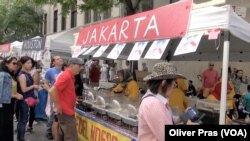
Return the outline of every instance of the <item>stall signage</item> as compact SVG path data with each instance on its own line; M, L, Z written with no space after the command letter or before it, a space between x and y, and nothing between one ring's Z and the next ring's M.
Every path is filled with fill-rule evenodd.
M44 49L45 43L45 37L41 38L39 38L26 40L23 42L22 51L39 51Z
M7 44L0 45L0 53L6 53L10 51L10 45L12 44L9 43Z
M198 34L190 35L183 37L181 41L177 47L175 52L174 55L175 56L189 53L196 52L197 49L201 39L203 35L203 33Z
M77 126L78 138L79 141L131 141L131 139L118 133L117 132L106 127L85 117L80 115L76 113L75 117L76 117Z
M165 38L182 37L186 34L190 15L192 0L182 0L182 1L169 5L165 6L149 11L122 18L117 19L86 27L85 27L80 30L77 42L77 45L85 46L89 46L107 44L127 42L132 42L148 40L161 39Z

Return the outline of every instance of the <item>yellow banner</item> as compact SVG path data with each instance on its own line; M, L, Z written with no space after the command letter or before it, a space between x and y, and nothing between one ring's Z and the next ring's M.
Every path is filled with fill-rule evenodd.
M75 115L77 124L77 128L78 136L79 141L131 141L131 139L123 135L100 124L89 119L77 113Z

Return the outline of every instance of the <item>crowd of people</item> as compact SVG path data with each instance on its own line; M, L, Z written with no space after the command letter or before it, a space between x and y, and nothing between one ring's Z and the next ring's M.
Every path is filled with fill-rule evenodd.
M38 103L38 91L42 88L48 92L48 96L45 110L47 117L47 122L46 137L50 140L54 139L60 141L65 140L73 141L77 140L76 123L74 116L75 112L76 96L82 96L83 88L84 84L93 87L98 87L100 82L116 82L117 84L110 92L114 94L124 94L130 101L141 101L138 114L139 126L139 131L138 136L139 140L164 140L164 125L173 124L177 124L181 122L179 115L173 115L177 112L184 113L188 108L188 97L196 96L216 101L220 101L221 93L221 81L219 73L214 67L214 63L210 62L207 69L203 71L201 77L202 86L199 90L194 86L192 80L188 80L188 88L186 85L184 76L178 73L176 68L173 64L165 62L155 64L151 73L143 79L147 85L147 91L143 96L140 92L140 88L130 69L130 62L126 61L126 66L122 69L117 71L116 67L116 63L109 63L105 61L100 65L98 60L92 60L91 55L85 62L78 58L72 58L67 61L62 59L60 55L52 56L51 68L47 69L44 78L41 78L41 63L34 61L31 57L25 56L19 58L12 56L6 57L1 61L0 74L0 140L14 141L13 124L14 116L17 120L17 141L25 141L25 132L32 132L35 119L35 107ZM241 84L248 84L248 77L243 77L243 70L236 69L232 72L229 68L227 103L227 115L229 119L244 119L246 116L246 112L250 113L250 84L247 88L247 92L242 91ZM146 63L142 63L143 71L148 71ZM189 120L186 124L197 124Z
M10 56L3 59L1 63L0 77L1 81L0 106L0 139L5 140L12 141L14 136L13 133L13 120L14 114L18 120L17 129L17 141L24 141L27 123L29 123L28 130L32 130L32 126L35 118L34 111L34 107L37 102L37 97L36 92L39 88L38 80L40 81L39 75L40 69L36 69L37 66L35 61L31 58L27 56L24 56L19 59L16 57L12 57Z

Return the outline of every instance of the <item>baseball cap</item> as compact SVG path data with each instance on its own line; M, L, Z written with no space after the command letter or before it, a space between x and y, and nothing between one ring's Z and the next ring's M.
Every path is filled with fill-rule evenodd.
M76 64L80 65L84 64L82 60L83 59L77 58L70 58L69 61L68 65L69 64Z

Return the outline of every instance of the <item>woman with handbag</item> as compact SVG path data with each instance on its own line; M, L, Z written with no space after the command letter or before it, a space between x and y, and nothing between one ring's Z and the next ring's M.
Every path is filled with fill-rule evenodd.
M22 58L21 56L20 62L22 66L22 68L19 73L17 78L18 80L18 92L23 95L24 99L25 100L20 100L19 103L20 107L19 114L17 129L17 140L20 141L24 141L25 137L26 125L28 121L29 113L29 107L33 107L35 106L37 101L34 93L34 89L38 89L39 87L38 85L34 85L33 83L33 79L29 72L31 71L33 63L33 59L27 56L23 56Z
M14 137L13 132L13 117L14 111L15 99L19 99L19 100L23 98L22 95L18 94L17 91L17 84L15 80L14 73L16 71L17 67L17 58L15 57L11 57L11 56L6 58L1 62L0 71L0 140L7 141L11 141L15 140L12 138Z

